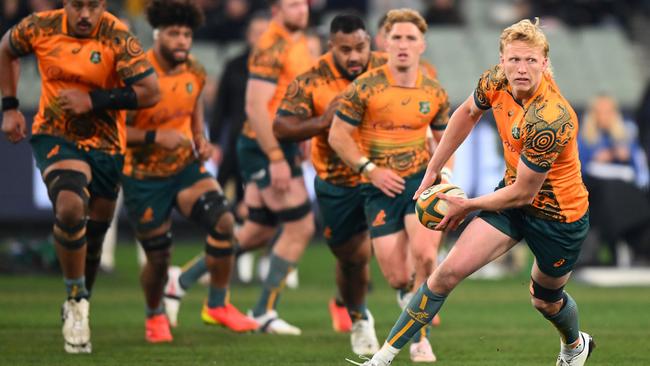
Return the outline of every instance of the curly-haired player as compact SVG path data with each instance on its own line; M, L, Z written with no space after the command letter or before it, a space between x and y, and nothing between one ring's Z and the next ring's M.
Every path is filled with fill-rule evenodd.
M232 240L234 220L218 183L205 169L201 163L211 155L212 148L205 138L201 93L205 83L205 70L189 53L192 43L193 31L203 22L203 14L194 2L187 0L154 0L147 7L147 17L154 29L154 46L145 54L159 76L162 101L154 107L139 111L128 119L128 143L123 180L125 204L137 236L147 255L147 262L140 275L146 301L146 340L152 343L172 341L169 322L164 310L163 291L166 280L172 241L170 213L174 207L184 216L195 222L206 231L205 262L211 277L208 296L202 311L202 318L206 323L223 325L234 331L241 332L256 329L257 324L239 312L227 299L228 285L232 264Z

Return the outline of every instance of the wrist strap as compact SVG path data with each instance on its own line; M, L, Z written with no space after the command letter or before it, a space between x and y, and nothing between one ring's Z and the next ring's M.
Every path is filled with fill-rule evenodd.
M17 109L19 106L19 101L16 97L12 96L7 96L9 97L3 97L2 100L2 110L3 112L9 110Z
M138 108L138 103L137 96L132 86L129 85L121 88L105 89L96 89L89 92L93 111L112 110L134 110Z
M155 142L156 134L156 130L149 130L145 132L145 136L144 139L145 144L154 144Z

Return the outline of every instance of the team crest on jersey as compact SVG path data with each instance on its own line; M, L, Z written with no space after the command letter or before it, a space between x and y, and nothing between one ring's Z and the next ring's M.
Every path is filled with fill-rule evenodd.
M423 114L428 114L430 111L430 102L428 101L423 101L419 102L419 111Z
M95 64L97 64L101 62L101 53L97 51L92 51L90 57L90 61Z
M519 139L520 137L520 128L516 126L514 126L511 131L512 135L514 139Z
M193 90L193 84L190 82L189 81L186 85L186 90L188 94L192 94Z

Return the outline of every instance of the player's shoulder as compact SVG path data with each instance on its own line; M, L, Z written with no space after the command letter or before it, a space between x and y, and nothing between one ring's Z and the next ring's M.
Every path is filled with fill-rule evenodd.
M387 53L378 51L372 51L370 57L369 62L368 69L372 69L385 65L388 61L388 57Z
M577 117L573 109L567 101L559 94L547 92L540 94L530 103L525 116L525 127L528 132L554 131L556 136L571 136L577 133L578 122ZM536 136L536 134L527 134L530 136Z
M507 80L503 71L500 65L494 65L482 73L480 78L478 87L484 90L498 91L502 90L506 90L508 85Z
M207 73L205 68L201 62L192 55L190 55L187 60L187 70L194 75L202 79L206 77Z
M22 20L23 24L27 23L29 28L33 27L32 33L36 29L44 36L48 36L54 34L63 32L64 9L56 9L52 10L39 12L35 12L29 15Z
M273 27L269 27L260 37L256 45L255 50L258 52L272 52L281 53L288 47L289 43L287 39L279 32Z
M127 51L132 54L139 54L143 52L142 48L139 41L130 31L127 25L114 15L105 10L99 21L99 29L96 37L101 41L105 42L119 48L126 48Z
M372 69L370 69L365 72L357 77L354 81L355 85L363 90L368 89L373 89L378 87L385 86L389 85L389 81L386 68L382 66Z
M426 92L431 93L438 94L445 91L438 79L432 76L426 72L422 72L422 81L421 86Z
M309 86L321 82L327 82L336 79L334 62L329 52L318 58L308 70L300 74L296 78L297 81L304 86Z

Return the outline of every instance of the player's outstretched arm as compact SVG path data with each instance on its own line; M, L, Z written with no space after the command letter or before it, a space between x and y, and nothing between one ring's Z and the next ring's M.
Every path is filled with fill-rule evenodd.
M16 98L20 67L18 57L12 53L9 41L9 37L10 31L5 33L0 42L0 70L2 70L2 77L0 77L0 91L2 95L2 108L3 112L2 125L2 131L10 142L17 143L26 137L26 126L24 117L18 109L18 101Z
M472 94L453 113L450 119L443 135L429 163L424 177L418 189L412 198L416 200L424 190L433 185L445 163L449 161L453 154L467 137L475 125L479 120L483 112L476 104Z

